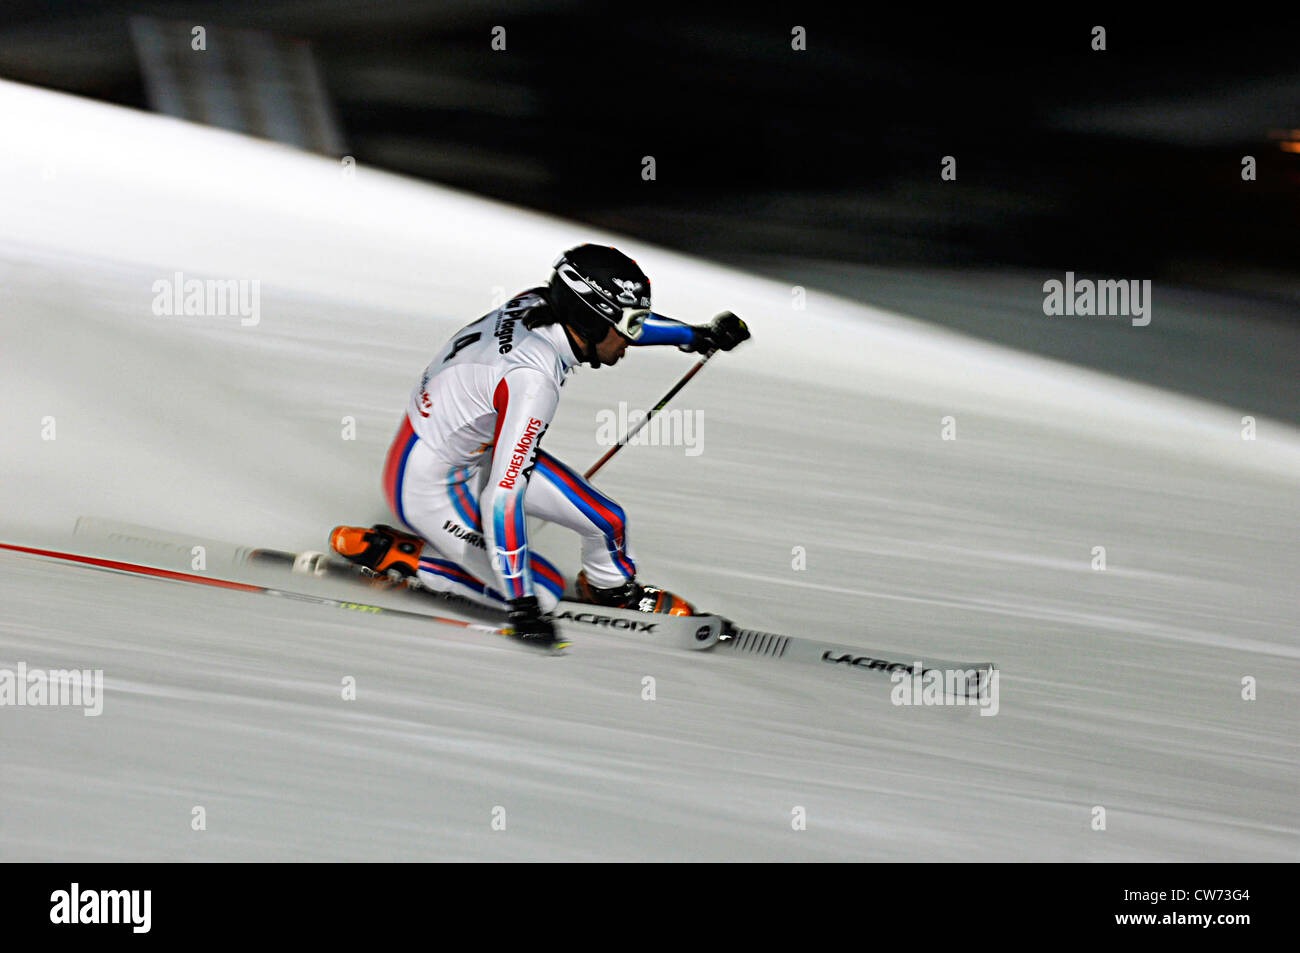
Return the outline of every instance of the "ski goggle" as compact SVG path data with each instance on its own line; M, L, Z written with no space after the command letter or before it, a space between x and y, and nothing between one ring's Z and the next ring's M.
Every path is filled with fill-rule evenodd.
M650 309L636 309L624 307L618 320L614 324L615 329L623 336L634 341L639 339L643 331L645 319L651 315Z

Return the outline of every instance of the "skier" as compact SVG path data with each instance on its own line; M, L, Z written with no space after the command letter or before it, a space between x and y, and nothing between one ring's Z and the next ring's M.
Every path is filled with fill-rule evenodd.
M562 597L567 583L555 566L528 546L525 515L560 524L580 534L583 566L574 583L579 602L690 616L693 606L672 593L638 583L623 508L539 446L569 373L582 361L595 368L617 364L628 346L673 345L686 352L729 351L750 336L743 320L725 311L707 325L693 326L651 313L650 280L632 259L610 247L584 244L560 254L547 285L525 291L459 331L424 371L387 457L382 482L392 512L418 536L388 526L335 528L330 541L336 552L373 571L414 575L427 587L507 609L516 636L545 645L556 641L553 625L545 615Z

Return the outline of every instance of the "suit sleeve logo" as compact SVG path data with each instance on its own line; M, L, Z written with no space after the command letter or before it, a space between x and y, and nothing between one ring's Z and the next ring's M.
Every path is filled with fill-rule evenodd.
M520 476L527 482L535 465L535 452L546 427L543 421L537 418L531 418L523 434L515 446L506 471L498 486L505 489L514 489Z

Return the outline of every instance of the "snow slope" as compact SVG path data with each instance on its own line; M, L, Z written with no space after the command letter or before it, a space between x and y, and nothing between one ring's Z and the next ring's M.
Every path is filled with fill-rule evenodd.
M643 575L752 626L897 652L999 661L1000 712L893 706L885 678L668 650L621 639L583 641L564 659L540 658L455 630L0 555L0 666L103 668L107 693L101 717L53 708L0 708L0 859L773 859L1296 860L1300 853L1296 730L1300 673L1296 597L1300 432L1260 417L1256 441L1241 440L1242 408L1220 407L971 340L923 323L815 292L795 311L789 286L491 202L361 168L350 178L334 163L216 131L0 82L8 136L0 155L0 493L0 540L56 540L83 513L251 544L320 549L330 525L386 518L377 473L411 383L445 337L510 293L542 280L556 251L582 240L616 240L653 275L658 309L697 321L729 306L750 321L755 340L710 364L673 405L703 415L703 453L659 445L627 448L599 481L628 508ZM691 361L674 351L634 353L614 371L581 371L569 385L547 447L578 466L597 457L596 413L651 404ZM260 319L154 316L154 281L184 276L260 281ZM553 529L538 547L571 570L576 546ZM1258 700L1241 700L1243 676L1258 680ZM957 440L939 439L943 417L955 417ZM1094 806L1107 809L1106 831L1091 830ZM195 806L206 808L207 830L190 829ZM806 570L792 569L793 547L806 549ZM1092 569L1095 546L1106 547L1106 570ZM358 698L339 697L350 675Z

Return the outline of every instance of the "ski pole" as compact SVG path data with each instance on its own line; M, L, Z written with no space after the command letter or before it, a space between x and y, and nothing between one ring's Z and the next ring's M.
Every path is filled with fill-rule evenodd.
M661 411L667 404L703 367L708 360L715 354L717 350L709 350L661 399L618 443L611 448L582 475L589 480L599 470L648 423L650 419Z

